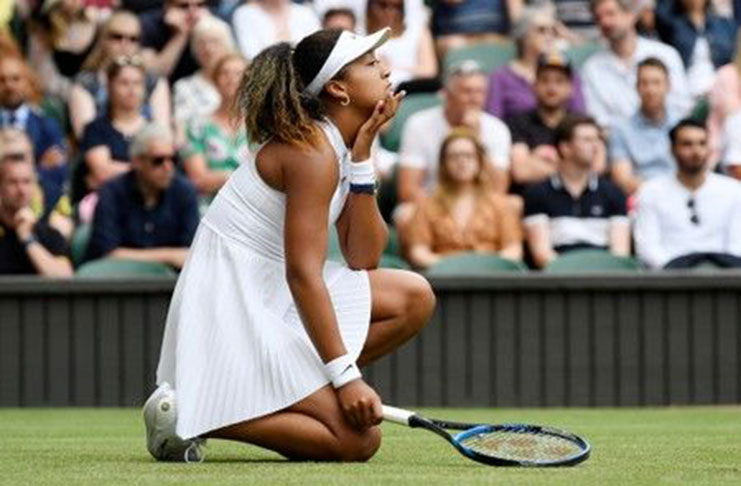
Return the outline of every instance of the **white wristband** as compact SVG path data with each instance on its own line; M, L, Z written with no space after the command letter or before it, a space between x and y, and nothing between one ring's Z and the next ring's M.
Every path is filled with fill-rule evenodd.
M372 160L369 159L361 162L351 162L350 167L350 173L349 175L350 183L354 185L375 185L375 169Z
M348 354L345 354L329 362L324 365L324 370L327 377L330 381L335 389L337 389L354 380L361 378L362 376L359 369L356 364Z

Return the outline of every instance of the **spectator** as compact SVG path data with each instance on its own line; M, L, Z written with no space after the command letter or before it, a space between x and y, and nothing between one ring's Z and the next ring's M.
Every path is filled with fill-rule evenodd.
M515 41L517 56L507 65L493 71L490 76L486 107L486 111L501 119L506 119L534 109L536 104L533 86L539 57L554 52L555 30L555 21L549 8L541 7L526 7L520 19L513 28L512 35ZM569 110L576 112L584 112L585 108L579 78L575 73L572 77L572 92L568 105Z
M198 67L189 44L191 34L194 27L201 18L209 14L205 0L165 0L163 9L152 9L140 14L142 39L142 46L155 50L156 55L153 66L160 75L168 78L171 84L196 72Z
M695 99L706 96L712 87L716 69L730 62L734 54L736 30L736 23L731 19L718 16L709 10L711 0L658 0L656 10L657 30L661 39L677 49L686 69L690 90Z
M175 149L172 136L168 129L155 124L148 124L132 138L130 158L132 170L115 178L101 188L94 218L92 232L87 254L88 259L108 257L164 263L180 269L184 263L188 248L194 236L198 221L198 206L196 193L191 184L175 171L174 162Z
M219 94L212 81L214 65L227 53L235 50L235 45L229 25L215 17L206 16L199 20L193 30L192 41L193 54L200 68L197 72L176 82L174 86L174 116L179 129L183 129L191 119L197 116L206 116L218 108L221 101Z
M724 140L723 133L726 120L729 115L741 109L741 56L736 56L735 60L717 70L715 79L709 96L710 110L707 121L710 149L711 149L710 160L711 167L714 167L721 158L723 147L731 141ZM737 35L737 53L739 44L741 44L741 30Z
M206 207L216 193L220 189L248 152L248 144L242 119L234 117L233 109L237 93L247 62L238 54L228 54L217 61L213 74L213 81L216 86L222 101L217 110L206 118L195 118L191 120L187 133L187 143L182 153L187 176L201 195L202 207Z
M635 228L636 252L640 259L652 268L689 268L709 261L718 266L729 267L741 267L741 183L733 179L710 171L708 161L709 153L707 131L703 123L685 118L670 131L671 147L677 163L677 173L655 178L642 185L638 193Z
M112 61L123 56L132 57L138 55L146 63L153 53L143 51L140 44L141 29L138 18L130 12L120 11L113 14L104 25L94 48L77 77L70 93L70 119L74 135L79 141L86 125L105 112L108 100L106 71ZM170 126L170 95L168 82L147 71L145 83L145 102L142 106L143 114L164 125Z
M493 193L485 166L487 162L485 149L469 129L455 129L445 138L440 149L438 183L433 194L422 198L410 223L405 226L403 238L409 249L408 256L410 263L416 268L425 269L433 265L446 256L460 251L473 251L495 254L514 260L522 260L522 235L518 214L506 200L505 196Z
M583 69L584 91L588 112L604 127L610 127L613 118L627 118L637 111L639 102L635 87L637 64L647 57L655 57L661 60L668 69L671 89L667 99L667 105L682 116L689 110L692 100L682 62L675 49L663 43L637 36L635 25L635 15L632 11L631 0L592 0L592 10L599 27L608 44L609 49L595 53L586 62Z
M432 36L427 25L421 22L407 22L405 18L404 0L367 0L366 31L372 33L386 27L391 27L391 38L377 50L378 56L385 61L391 70L390 79L395 88L402 83L414 80L433 78L438 75L438 64L435 53L435 48Z
M555 8L555 14L558 22L557 29L560 35L573 43L588 42L593 42L597 40L599 36L599 31L595 23L593 15L590 7L590 0L553 0L553 4Z
M346 30L351 32L355 32L357 27L357 21L354 11L350 8L344 8L341 7L337 8L330 8L323 14L322 21L322 29L337 29Z
M66 256L67 250L65 239L59 232L51 227L46 219L39 219L30 206L36 187L36 179L30 144L22 131L14 129L0 130L0 274L37 274L50 277L67 277L72 275L72 265Z
M414 114L407 120L402 133L399 161L400 165L398 189L400 203L412 203L419 195L431 191L437 180L437 170L439 163L440 146L453 127L464 126L474 131L489 155L488 170L492 171L493 190L502 193L507 191L511 137L508 128L503 122L483 111L486 89L486 75L475 61L467 61L450 69L446 77L443 106L430 108Z
M525 194L525 226L528 245L535 264L539 269L545 267L561 253L576 249L589 248L607 249L616 256L628 256L630 252L630 225L627 217L625 196L617 187L605 179L599 178L590 167L601 142L598 125L592 118L576 116L567 119L558 126L556 144L561 157L558 166L558 171L550 179L529 187Z
M307 6L294 3L289 0L256 0L253 2L247 3L237 8L233 16L233 26L239 47L242 53L248 60L252 60L260 52L265 48L278 42L285 41L295 44L304 37L320 29L319 20L313 10Z
M115 60L109 65L106 76L108 80L109 104L108 108L85 128L80 145L80 151L83 155L87 171L85 179L88 190L95 191L105 182L130 169L129 158L129 139L146 124L146 118L140 113L144 96L146 73L139 59L122 57Z
M741 180L741 110L740 110L727 117L724 128L724 137L727 142L723 163L723 167L728 174L737 180Z
M511 173L513 182L518 185L513 192L520 192L520 186L542 181L555 173L557 169L558 153L556 146L556 131L560 123L571 113L568 108L573 92L573 71L567 57L555 52L548 55L543 55L539 58L534 88L537 105L530 111L513 117L507 120L512 136L512 160ZM601 144L593 162L592 169L599 173L604 172L605 160L605 150Z
M39 180L44 190L45 200L51 209L62 194L68 174L65 145L61 129L53 118L45 116L33 103L33 88L35 84L28 67L22 58L11 56L3 56L0 60L0 128L12 127L26 132L32 141Z
M644 181L656 176L675 172L675 165L671 153L668 136L670 130L681 118L666 106L666 96L669 91L669 75L666 66L657 58L646 58L638 64L637 88L641 103L639 110L632 117L617 121L610 134L609 155L612 180L628 195L633 194Z

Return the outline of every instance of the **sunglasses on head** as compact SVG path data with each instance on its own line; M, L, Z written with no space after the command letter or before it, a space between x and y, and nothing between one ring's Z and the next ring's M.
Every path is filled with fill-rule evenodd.
M132 43L140 43L140 35L128 35L118 32L111 32L108 34L108 38L115 41L120 42L124 40L127 40Z
M695 225L699 225L700 223L700 219L698 214L697 213L696 204L694 198L690 198L687 202L687 206L690 211L690 222Z
M152 167L160 167L167 162L174 163L174 156L164 155L159 156L148 157L148 159Z

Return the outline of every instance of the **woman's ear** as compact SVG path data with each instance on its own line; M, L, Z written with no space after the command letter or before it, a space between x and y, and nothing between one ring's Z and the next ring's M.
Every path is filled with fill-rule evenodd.
M350 96L347 91L345 83L335 80L330 80L325 86L325 91L330 97L332 101L342 104L347 104L350 100Z

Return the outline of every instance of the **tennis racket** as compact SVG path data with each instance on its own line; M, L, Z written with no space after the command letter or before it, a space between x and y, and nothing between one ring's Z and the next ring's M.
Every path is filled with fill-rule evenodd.
M571 433L549 427L524 424L478 424L451 422L427 418L413 412L398 408L384 405L383 410L384 420L414 428L422 428L432 432L445 439L463 455L468 458L481 463L497 466L518 466L539 467L572 466L584 461L589 457L591 449L589 444L583 439ZM460 431L455 436L445 429Z

